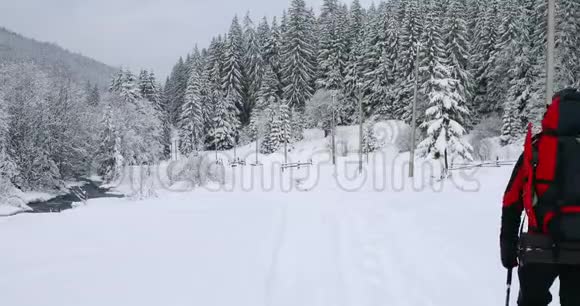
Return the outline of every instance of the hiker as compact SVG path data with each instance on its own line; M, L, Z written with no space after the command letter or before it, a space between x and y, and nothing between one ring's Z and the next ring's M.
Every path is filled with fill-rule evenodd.
M500 241L502 265L508 270L517 267L520 283L519 306L546 306L553 300L549 291L556 278L560 278L560 300L562 306L580 306L580 265L564 261L565 255L570 259L570 255L567 250L560 248L561 244L580 242L580 92L573 90L564 90L554 96L552 104L548 106L542 122L542 132L532 138L530 126L524 152L517 162L503 199ZM551 241L542 247L535 248L519 247L521 216L525 210L528 220L528 233L522 235ZM538 249L536 253L544 256L543 261L522 259L526 251ZM580 259L577 252L570 260Z

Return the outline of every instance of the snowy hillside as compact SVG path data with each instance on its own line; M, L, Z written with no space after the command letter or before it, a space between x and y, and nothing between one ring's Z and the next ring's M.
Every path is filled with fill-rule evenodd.
M71 75L73 79L81 83L89 81L102 87L106 86L112 75L116 72L116 68L114 68L92 59L76 53L71 52L51 43L41 42L25 37L1 27L0 28L0 64L25 62L31 61L43 68L47 73L56 73L66 71Z
M357 176L356 154L339 158L336 170L329 162L327 143L318 132L310 131L308 139L294 146L290 159L303 161L312 156L314 166L280 171L281 154L260 157L263 167L227 167L228 183L224 186L212 183L192 191L154 187L157 198L90 200L86 206L54 215L25 215L0 220L0 232L3 238L0 248L0 293L6 305L17 306L32 305L122 305L293 306L440 305L445 306L466 305L481 306L500 305L503 300L505 274L499 262L498 233L501 195L509 176L510 168L485 168L453 173L452 179L441 183L434 181L439 165L419 162L419 174L413 182L405 177L408 154L400 154L398 148L389 146L371 155L362 176ZM251 161L252 144L235 151ZM124 191L135 189L124 183L119 188Z

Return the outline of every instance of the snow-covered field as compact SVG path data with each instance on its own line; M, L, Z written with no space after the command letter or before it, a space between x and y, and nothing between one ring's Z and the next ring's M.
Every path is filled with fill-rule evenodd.
M414 181L406 179L405 166L408 156L388 147L370 157L362 177L357 175L356 154L340 158L337 170L330 164L325 142L308 138L293 149L292 159L304 161L313 156L314 167L280 171L282 156L261 157L263 167L241 167L227 170L227 184L222 187L214 184L191 191L168 191L155 184L158 197L144 200L110 199L90 200L88 205L58 214L23 215L0 219L0 304L14 306L190 305L216 306L409 306L502 305L504 298L505 272L499 263L498 238L501 195L511 172L510 167L482 169L457 173L446 183L435 183L427 164L420 163L419 178ZM238 151L247 155L253 149L251 145Z

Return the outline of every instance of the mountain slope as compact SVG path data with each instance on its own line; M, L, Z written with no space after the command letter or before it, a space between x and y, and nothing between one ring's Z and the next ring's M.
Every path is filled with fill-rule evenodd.
M41 42L23 36L0 27L0 63L27 61L33 61L45 70L57 73L70 73L71 77L80 82L88 81L98 84L102 86L106 85L112 74L116 72L115 68L104 64L79 54L68 51L57 45L51 43Z

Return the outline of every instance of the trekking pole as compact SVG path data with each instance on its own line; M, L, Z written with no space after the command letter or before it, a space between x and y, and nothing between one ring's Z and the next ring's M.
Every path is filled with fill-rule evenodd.
M505 305L508 306L510 305L510 301L511 289L513 274L513 268L509 268L507 273L506 292L506 300Z

